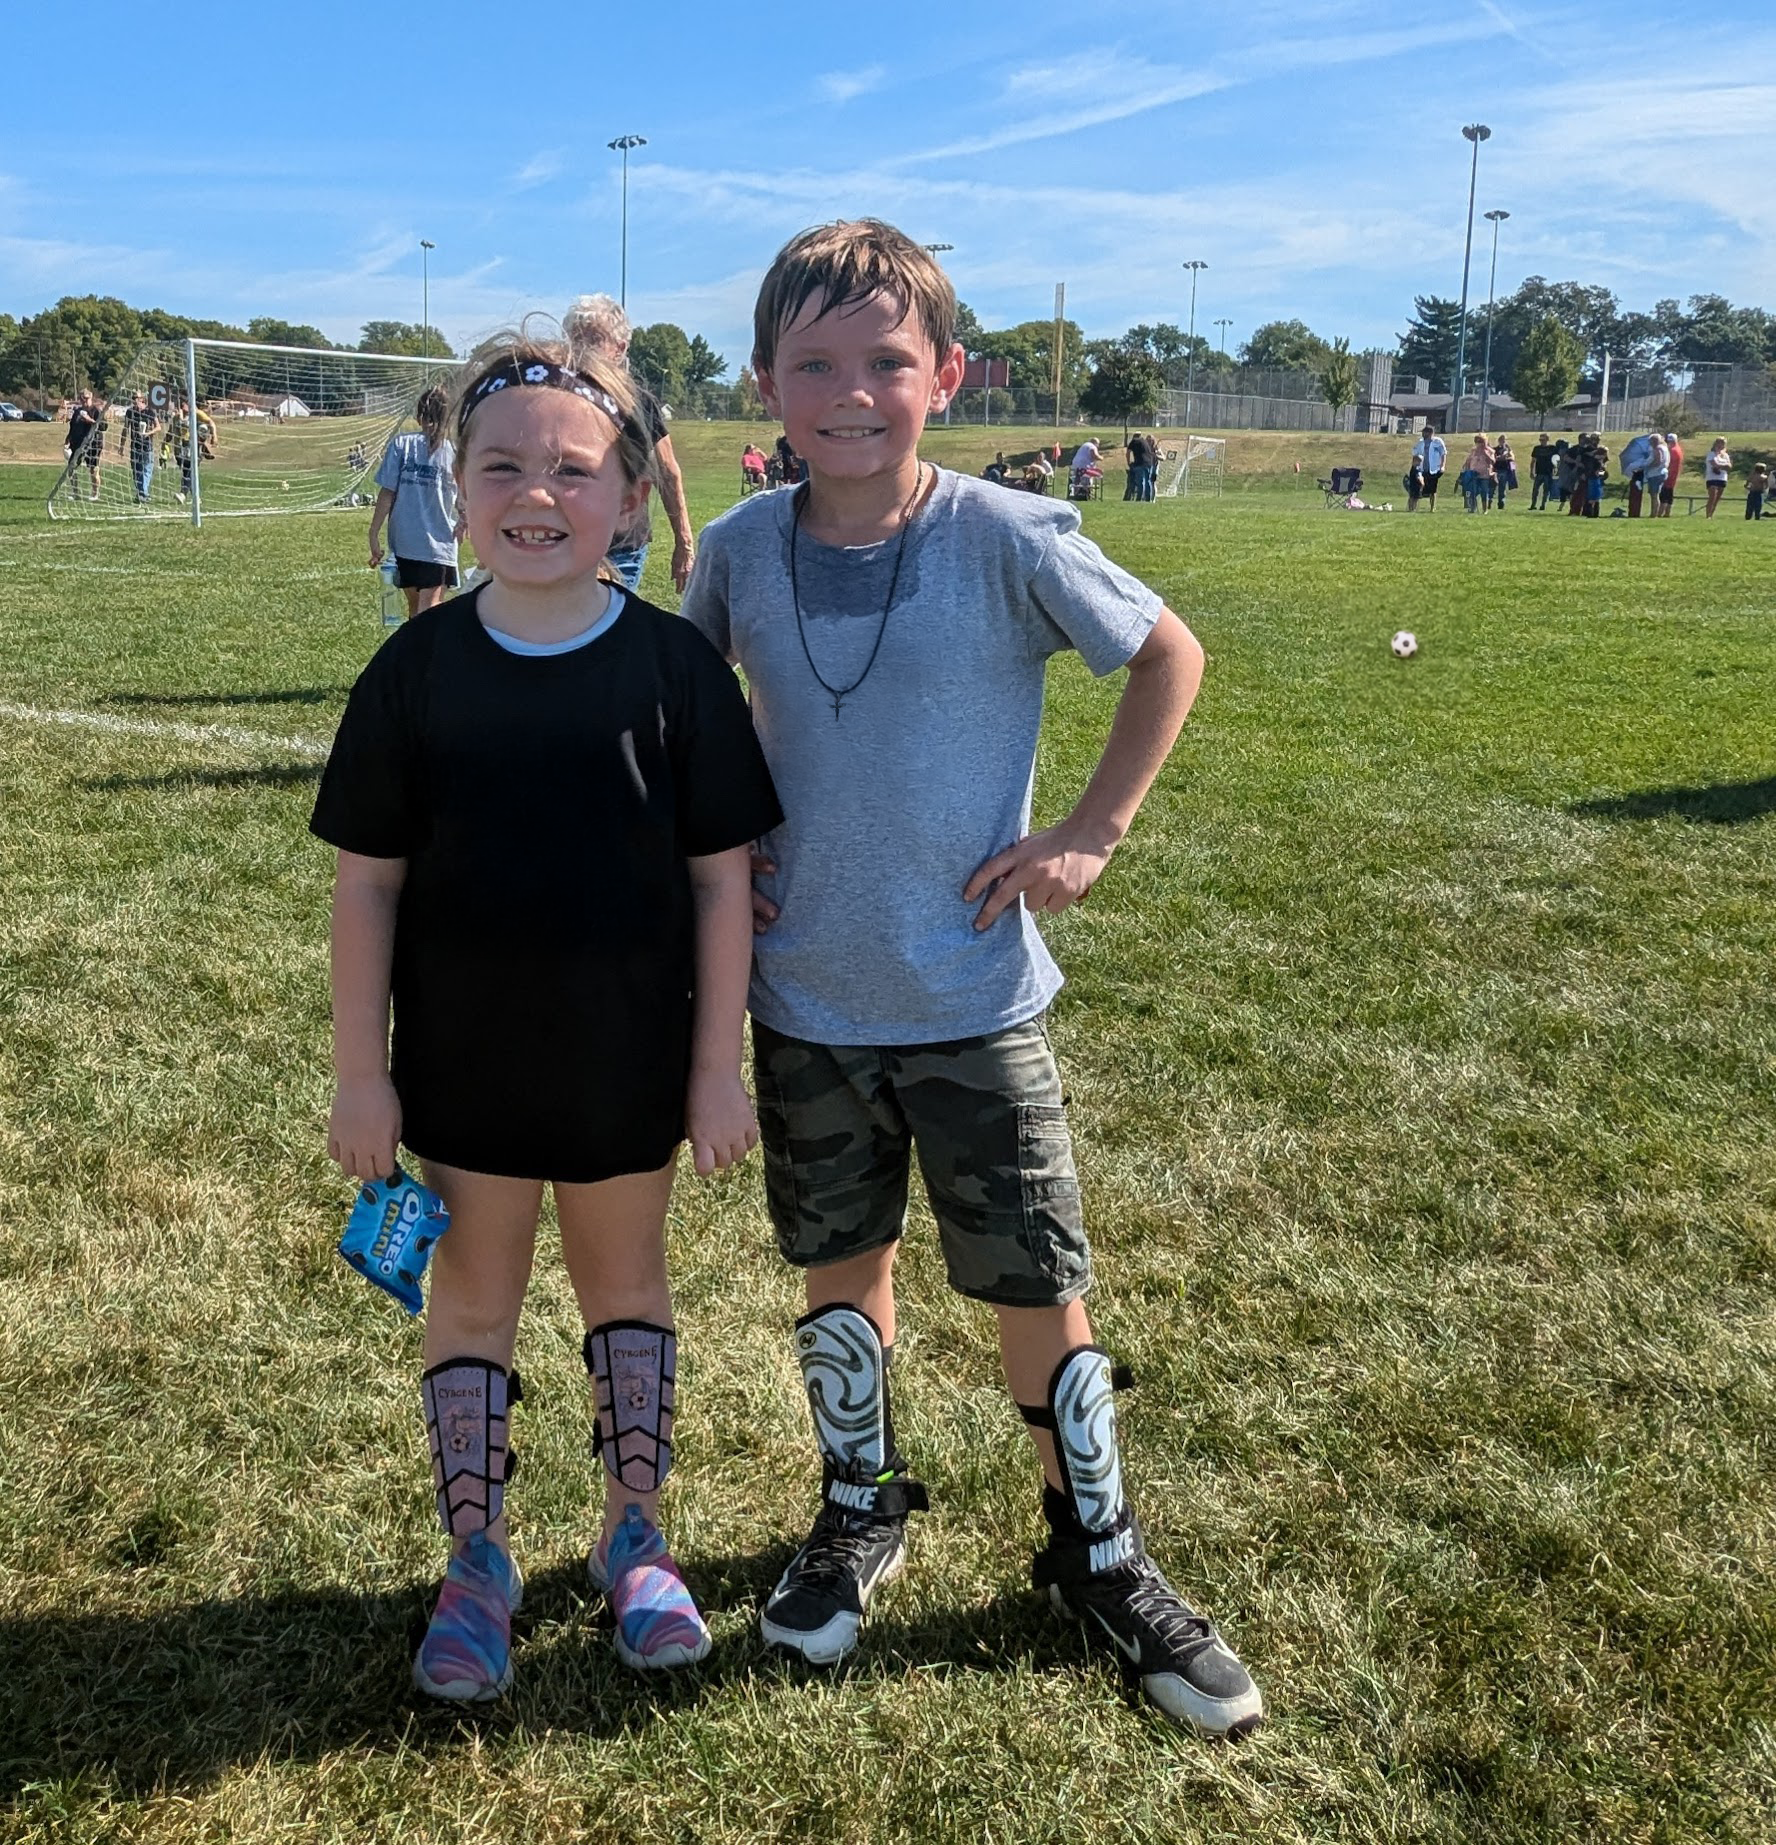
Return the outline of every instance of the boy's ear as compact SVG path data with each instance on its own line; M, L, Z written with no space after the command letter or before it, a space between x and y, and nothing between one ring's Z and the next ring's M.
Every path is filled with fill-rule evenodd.
M755 366L755 382L762 403L771 416L780 420L780 405L772 373L763 366Z
M960 387L966 363L965 352L960 343L954 343L946 357L941 360L935 375L929 408L934 412L943 410L955 396Z

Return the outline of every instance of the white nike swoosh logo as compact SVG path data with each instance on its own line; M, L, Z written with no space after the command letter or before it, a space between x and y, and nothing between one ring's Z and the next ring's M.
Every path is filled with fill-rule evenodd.
M1142 1658L1142 1649L1139 1641L1126 1641L1095 1608L1090 1611L1103 1630L1112 1640L1131 1665L1140 1666Z

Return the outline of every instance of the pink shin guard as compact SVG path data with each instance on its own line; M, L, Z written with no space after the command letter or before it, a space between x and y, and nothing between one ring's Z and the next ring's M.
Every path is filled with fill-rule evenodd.
M664 1483L672 1460L671 1438L675 1397L676 1339L672 1330L646 1322L605 1322L587 1332L582 1350L595 1397L594 1444L607 1471L617 1483L635 1493L654 1492Z
M456 1540L486 1529L502 1516L504 1487L512 1468L508 1441L508 1406L518 1399L514 1381L503 1367L485 1360L464 1357L446 1360L423 1373L422 1387L439 1517L444 1530Z

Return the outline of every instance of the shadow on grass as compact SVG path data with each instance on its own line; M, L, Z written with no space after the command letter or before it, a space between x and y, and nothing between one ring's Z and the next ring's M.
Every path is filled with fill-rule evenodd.
M1745 824L1776 810L1776 775L1754 781L1644 790L1614 797L1602 797L1570 804L1567 811L1575 816L1615 820L1635 820L1673 818L1724 826Z
M514 1733L534 1736L560 1730L597 1738L632 1731L661 1715L722 1701L745 1681L766 1695L834 1675L767 1651L757 1633L755 1608L791 1553L787 1547L755 1556L710 1560L686 1572L700 1603L713 1615L744 1615L742 1632L729 1619L708 1660L689 1671L644 1676L622 1667L611 1646L609 1617L575 1561L544 1571L526 1582L525 1607L515 1621L515 1685L506 1698L485 1707L437 1705L411 1690L410 1663L429 1615L430 1584L387 1593L293 1590L138 1613L49 1613L0 1619L0 1654L13 1662L0 1689L0 1801L30 1801L33 1790L73 1783L130 1797L206 1785L229 1770L265 1758L308 1762L339 1749L387 1748L446 1753ZM932 1670L1070 1669L1084 1661L1084 1643L1029 1595L897 1624L889 1607L871 1620L859 1651L840 1673L867 1681Z
M300 687L219 694L205 692L175 693L128 692L105 695L100 702L117 706L140 707L321 705L343 699L350 691L349 685Z
M200 769L191 767L154 774L118 775L83 779L77 785L87 792L106 793L157 791L182 788L205 788L228 789L263 787L282 788L318 783L325 766L319 763L287 763L235 769Z

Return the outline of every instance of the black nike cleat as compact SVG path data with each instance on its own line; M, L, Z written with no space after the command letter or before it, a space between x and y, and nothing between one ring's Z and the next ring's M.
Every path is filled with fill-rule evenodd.
M899 1575L905 1564L907 1512L925 1509L925 1488L903 1477L882 1481L849 1480L828 1463L821 1509L809 1534L766 1601L759 1622L766 1643L796 1653L812 1665L833 1665L854 1649L865 1612L875 1591Z
M1034 1580L1061 1615L1077 1620L1114 1650L1125 1675L1138 1680L1145 1695L1173 1721L1214 1737L1244 1737L1264 1722L1263 1700L1249 1673L1209 1620L1183 1601L1145 1550L1134 1515L1125 1509L1114 1530L1102 1537L1068 1536L1057 1530L1034 1561Z

